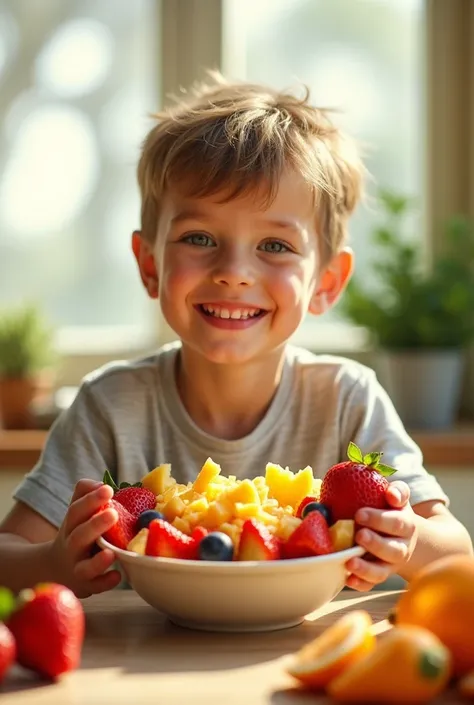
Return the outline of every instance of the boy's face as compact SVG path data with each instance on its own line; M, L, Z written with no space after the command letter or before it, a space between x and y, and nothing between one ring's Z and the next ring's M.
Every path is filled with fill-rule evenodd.
M298 176L288 173L282 177L276 197L267 208L254 193L223 202L221 195L202 198L183 197L176 192L169 192L164 199L155 245L150 245L134 234L133 247L143 280L151 296L158 296L164 317L185 346L215 363L236 364L264 357L281 347L296 330L309 310L318 315L335 301L351 271L352 257L349 250L332 260L330 267L322 269L313 200L309 190Z

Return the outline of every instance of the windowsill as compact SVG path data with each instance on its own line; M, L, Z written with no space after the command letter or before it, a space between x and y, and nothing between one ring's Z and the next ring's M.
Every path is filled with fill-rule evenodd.
M474 469L474 428L472 424L465 424L453 430L442 432L412 432L412 437L420 446L424 455L425 463L428 468L445 467L445 468L456 467L468 469ZM39 458L47 436L47 431L32 430L30 431L0 431L0 470L21 469L27 471L32 468Z

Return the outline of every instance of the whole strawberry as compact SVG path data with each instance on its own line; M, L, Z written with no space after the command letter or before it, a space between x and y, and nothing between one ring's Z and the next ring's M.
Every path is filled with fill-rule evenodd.
M381 463L382 453L370 453L364 456L356 444L350 442L348 450L349 460L332 466L327 472L322 481L319 501L330 509L334 522L346 519L353 519L357 511L363 507L369 507L383 509L388 507L385 495L389 484L386 478L396 472L395 469Z
M79 666L85 630L85 620L82 604L69 588L55 583L46 583L20 592L16 608L6 622L16 641L18 663L48 679L55 679L62 674L75 669Z
M118 515L118 521L107 531L102 535L106 540L118 548L126 549L128 544L137 533L137 518L132 514L119 502L114 497L98 511L102 511L107 508L112 508L116 510Z
M150 509L155 509L156 503L156 497L152 491L142 486L142 482L138 482L132 485L123 481L118 487L108 470L106 470L103 480L104 484L110 485L114 490L114 499L125 507L133 516L137 517L143 512Z
M16 645L14 637L9 628L2 622L0 622L0 683L3 681L8 671L15 661L16 655Z

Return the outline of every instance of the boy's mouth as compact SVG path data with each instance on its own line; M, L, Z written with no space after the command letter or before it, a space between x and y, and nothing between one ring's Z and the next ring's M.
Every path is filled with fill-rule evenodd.
M266 312L265 310L257 308L249 308L245 307L237 308L232 307L232 309L215 305L207 304L201 304L197 306L203 314L207 316L221 319L244 320L254 319L263 316Z

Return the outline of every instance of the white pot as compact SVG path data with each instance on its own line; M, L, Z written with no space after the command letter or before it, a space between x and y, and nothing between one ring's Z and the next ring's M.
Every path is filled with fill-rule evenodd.
M381 351L379 355L379 378L392 400L404 424L411 429L445 429L451 427L455 422L459 406L464 362L464 352L458 349L434 350Z

